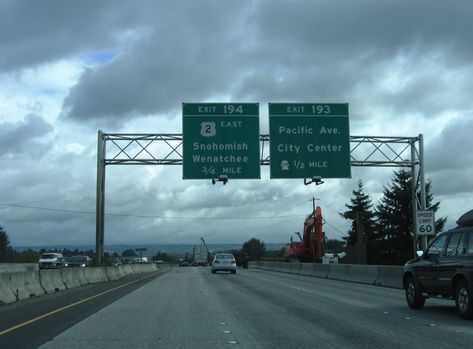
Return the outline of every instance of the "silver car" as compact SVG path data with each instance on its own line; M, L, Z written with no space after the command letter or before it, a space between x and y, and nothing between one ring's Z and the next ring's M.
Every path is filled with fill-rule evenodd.
M236 272L236 261L233 255L229 253L220 253L216 254L212 262L211 271L212 273L216 273L218 271L229 271L233 274L237 273Z

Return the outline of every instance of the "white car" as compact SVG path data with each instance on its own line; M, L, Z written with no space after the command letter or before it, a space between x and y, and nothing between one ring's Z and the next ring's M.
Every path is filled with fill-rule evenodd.
M43 253L40 257L38 264L39 269L56 269L65 267L65 263L63 255L59 253Z
M234 274L236 273L236 261L233 255L229 253L217 253L214 258L212 262L211 271L212 273L216 273L218 271L229 271Z

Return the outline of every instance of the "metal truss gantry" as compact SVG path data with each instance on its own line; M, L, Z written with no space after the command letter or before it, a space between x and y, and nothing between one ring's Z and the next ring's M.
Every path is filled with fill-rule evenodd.
M96 227L96 243L97 263L102 264L104 253L105 175L106 166L113 165L183 165L182 148L182 134L134 134L106 133L98 131ZM416 137L396 137L350 136L350 163L352 167L393 167L410 168L412 173L412 196L413 218L418 210L426 210L425 176L424 171L423 134ZM260 165L270 165L269 145L270 139L269 134L261 134L260 139ZM414 252L416 249L416 220L413 219ZM427 238L423 236L422 245L425 249L427 242Z

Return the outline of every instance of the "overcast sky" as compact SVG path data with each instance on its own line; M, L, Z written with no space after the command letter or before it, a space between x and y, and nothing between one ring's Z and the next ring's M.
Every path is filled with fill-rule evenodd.
M306 1L252 0L124 1L0 0L0 225L6 229L13 246L95 244L96 160L98 129L108 133L182 133L182 102L260 102L260 133L268 133L268 102L329 102L350 103L350 134L356 136L424 137L426 178L432 181L434 200L442 202L436 217L448 217L447 228L453 227L458 217L473 206L473 99L472 0L310 0ZM353 167L351 179L327 179L322 186L305 186L302 179L269 179L269 167L263 166L260 180L234 180L225 185L213 185L207 180L182 180L182 166L107 166L105 244L128 243L198 243L201 236L209 243L242 242L253 236L266 242L287 242L293 232L302 231L304 216L312 211L311 197L317 197L327 223L323 229L329 238L342 238L351 223L339 218L361 179L376 206L384 187L392 182L393 169Z

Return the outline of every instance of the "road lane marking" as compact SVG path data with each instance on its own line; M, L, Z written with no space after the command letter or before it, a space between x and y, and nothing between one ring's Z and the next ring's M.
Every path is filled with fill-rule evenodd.
M0 336L1 336L33 323L42 319L73 307L80 304L91 300L124 287L153 276L157 273L152 274L144 277L127 283L116 287L95 295L86 298L82 298L78 301L62 307L47 313L34 318L6 329L0 332Z

